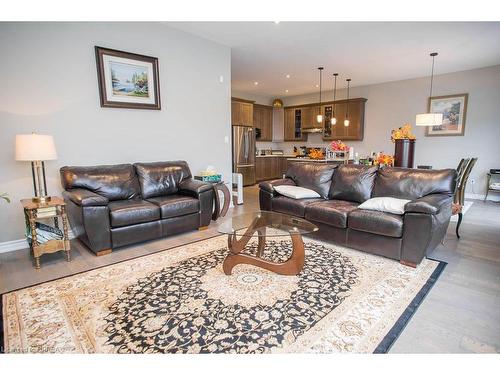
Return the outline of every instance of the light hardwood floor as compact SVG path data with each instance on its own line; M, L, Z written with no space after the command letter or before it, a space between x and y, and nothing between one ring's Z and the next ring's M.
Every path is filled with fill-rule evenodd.
M430 256L436 259L446 261L448 265L438 281L391 349L391 353L500 353L500 203L475 201L464 217L461 229L462 238L458 240L454 234L456 222L450 224L444 245L440 245ZM28 249L0 254L0 294L16 289L99 267L217 235L217 224L213 222L208 229L175 236L115 250L112 254L100 257L95 256L76 240L72 240L72 262L65 262L63 253L42 256L42 267L39 271L33 268ZM258 210L258 189L254 187L245 188L245 204L231 209L228 215Z

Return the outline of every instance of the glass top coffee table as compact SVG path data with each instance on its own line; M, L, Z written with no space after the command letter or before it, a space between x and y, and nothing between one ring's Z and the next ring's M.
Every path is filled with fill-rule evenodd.
M234 266L238 264L247 264L257 266L282 275L297 275L302 270L304 263L304 244L302 239L302 235L314 232L318 230L317 226L303 219L275 212L261 211L237 215L227 219L219 225L218 231L228 235L228 247L230 252L223 262L223 270L226 275L230 275ZM289 259L282 263L278 263L267 260L262 257L265 247L266 237L275 237L277 236L290 236L292 241L292 253ZM255 255L244 251L245 247L253 237L258 238L258 247Z

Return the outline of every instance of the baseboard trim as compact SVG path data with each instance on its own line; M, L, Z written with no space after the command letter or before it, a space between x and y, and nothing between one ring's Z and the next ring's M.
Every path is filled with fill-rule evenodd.
M465 193L465 198L471 199L484 200L485 196L485 194L469 193ZM500 201L500 194L493 192L494 193L489 192L491 193L488 196L488 202L489 200L497 202Z
M0 254L15 251L26 249L29 247L27 240L25 238L11 241L1 242L0 245ZM68 233L70 240L75 238L74 234L70 229Z

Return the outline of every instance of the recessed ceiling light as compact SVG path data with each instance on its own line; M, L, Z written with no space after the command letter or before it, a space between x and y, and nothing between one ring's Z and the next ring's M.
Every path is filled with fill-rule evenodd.
M256 81L255 80L254 85L258 85L260 83Z
M320 86L317 84L314 86L317 88Z
M286 74L286 78L290 78L290 74Z
M287 89L284 91L287 93L290 91Z
M274 21L275 24L279 24L281 22L279 21Z

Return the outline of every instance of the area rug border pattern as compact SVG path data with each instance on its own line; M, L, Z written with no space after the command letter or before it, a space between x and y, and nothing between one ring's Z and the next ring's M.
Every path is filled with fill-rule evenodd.
M426 258L439 263L429 278L386 335L374 350L373 354L383 354L387 353L402 333L404 329L418 309L423 301L437 281L448 263L446 262L431 258ZM49 282L55 281L114 265L129 261L176 248L221 236L221 234L215 234L215 235L190 242L189 243L168 248L126 259L87 270L45 281L26 286L8 291L4 293L0 294L0 353L4 354L5 350L4 335L3 308L3 295L39 285Z
M447 262L446 262L431 258L427 258L427 259L438 262L438 265L424 285L401 315L374 351L373 354L386 354L388 352L399 337L411 319L418 309L425 298L435 284L438 279L447 265Z

